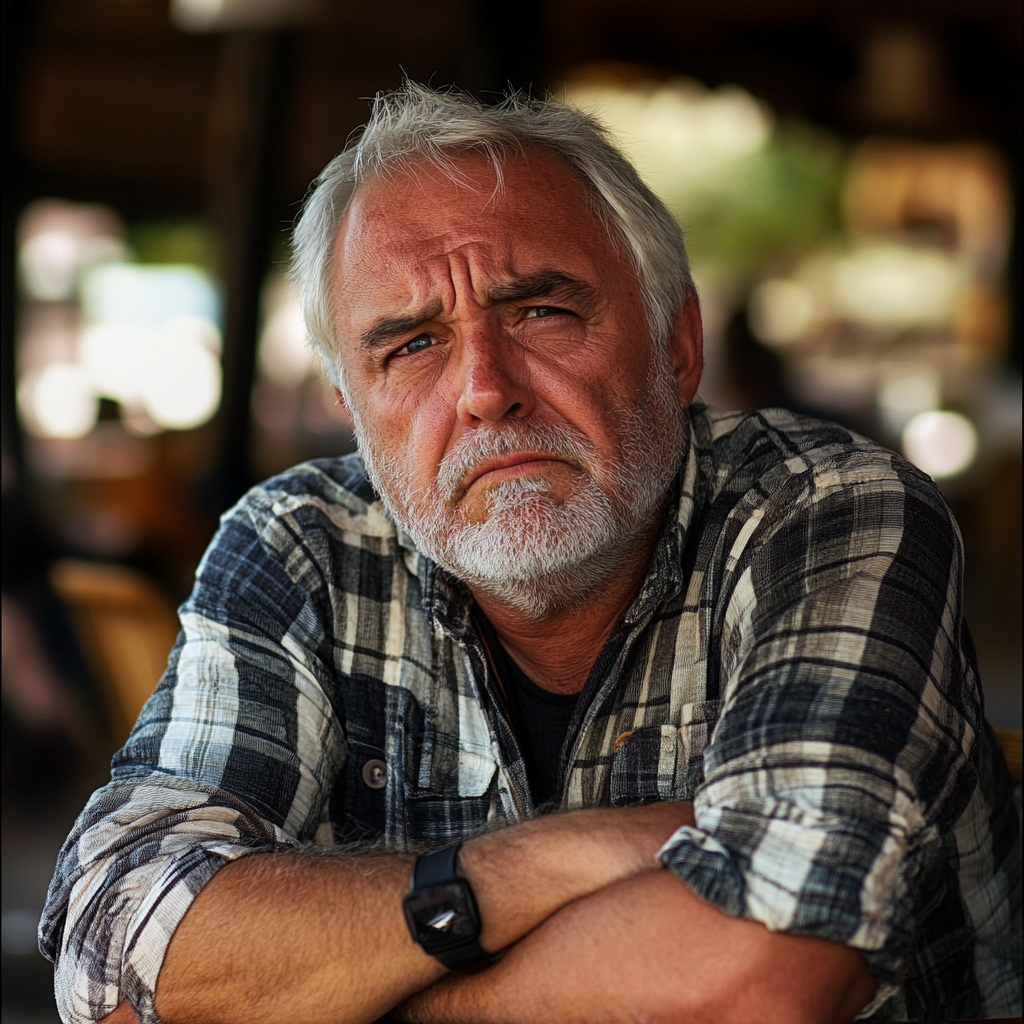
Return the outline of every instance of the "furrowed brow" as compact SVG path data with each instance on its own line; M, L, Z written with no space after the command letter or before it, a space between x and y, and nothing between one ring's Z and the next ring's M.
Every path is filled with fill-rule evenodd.
M386 346L396 339L413 330L423 323L438 316L442 309L442 302L438 299L405 316L380 317L360 337L360 349L374 351Z
M591 285L581 280L558 271L539 271L539 272L521 277L507 284L494 287L488 293L488 298L491 303L514 301L525 299L538 298L584 301L592 300L596 294L596 289Z

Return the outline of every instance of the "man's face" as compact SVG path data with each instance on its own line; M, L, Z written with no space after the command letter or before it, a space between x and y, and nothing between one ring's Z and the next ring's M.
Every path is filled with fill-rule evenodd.
M683 428L677 376L686 376L683 400L693 397L700 340L684 328L667 353L654 350L649 338L639 286L622 245L619 253L588 204L587 192L565 161L538 148L505 164L501 189L489 164L475 153L455 156L459 182L428 165L373 180L359 190L338 229L333 271L336 328L350 408L369 473L392 515L425 551L456 575L537 615L585 598L585 592L618 567L658 513L679 458Z

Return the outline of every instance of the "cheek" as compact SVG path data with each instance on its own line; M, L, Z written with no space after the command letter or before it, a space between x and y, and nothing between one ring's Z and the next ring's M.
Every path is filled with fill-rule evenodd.
M607 421L608 415L642 400L651 352L635 341L629 325L612 322L593 328L578 343L532 353L531 377L536 389L544 392L553 404Z
M433 483L445 452L454 419L454 411L438 392L423 394L418 391L415 395L386 393L381 389L371 389L359 411L363 424L371 433L376 447L396 462L416 486L423 487Z
M559 418L570 424L587 436L600 449L605 449L617 437L622 410L636 408L643 395L643 387L635 386L631 374L624 373L621 366L596 365L591 361L581 365L560 367L557 372L540 372L535 377L535 388Z

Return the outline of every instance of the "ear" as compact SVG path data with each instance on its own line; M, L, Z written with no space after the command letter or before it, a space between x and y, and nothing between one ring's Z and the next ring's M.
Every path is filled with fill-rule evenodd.
M347 412L349 412L344 396L340 389L332 385L332 389L336 397L338 405Z
M686 298L676 314L668 344L669 355L676 380L677 391L681 404L685 407L689 405L697 391L703 368L703 330L699 300L693 287L687 289Z

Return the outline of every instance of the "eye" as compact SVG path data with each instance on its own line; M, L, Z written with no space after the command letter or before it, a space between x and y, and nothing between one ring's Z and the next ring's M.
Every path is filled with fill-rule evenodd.
M433 346L435 341L429 334L421 334L412 339L394 353L395 356L413 355L423 351Z
M530 309L528 314L530 318L544 318L561 315L572 315L570 310L553 306L535 306Z

